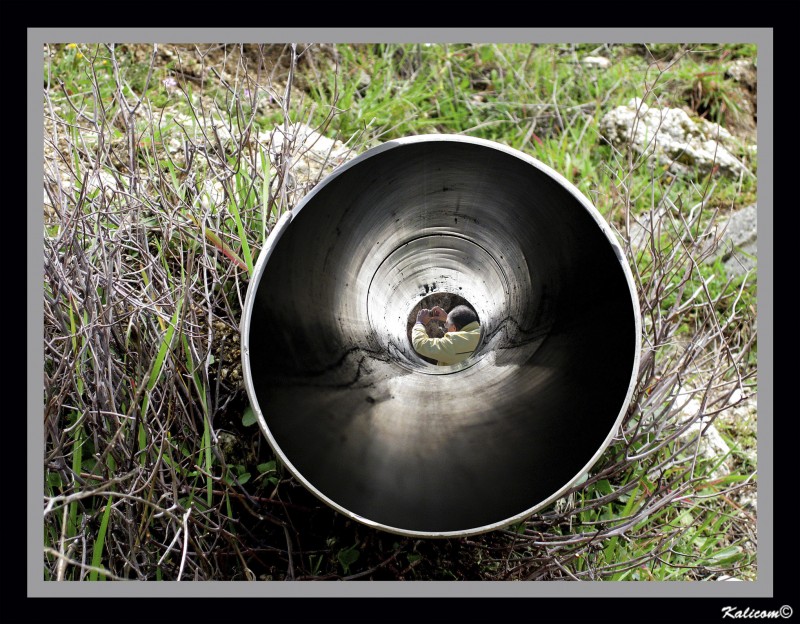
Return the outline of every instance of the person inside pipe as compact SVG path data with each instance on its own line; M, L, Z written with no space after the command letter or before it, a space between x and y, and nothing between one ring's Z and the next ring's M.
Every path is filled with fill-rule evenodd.
M418 313L415 324L412 329L412 344L415 350L421 355L436 360L439 366L445 366L457 364L465 360L473 353L477 346L480 338L480 327L477 314L466 305L459 305L452 309L448 315L441 307L436 306L431 309L423 308ZM431 318L444 322L446 332L443 338L429 338L425 326Z

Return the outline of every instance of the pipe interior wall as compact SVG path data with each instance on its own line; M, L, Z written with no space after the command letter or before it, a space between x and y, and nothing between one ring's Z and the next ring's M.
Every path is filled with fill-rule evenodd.
M349 516L397 533L432 535L467 534L482 531L536 509L574 481L608 440L625 406L638 353L638 308L622 256L593 208L565 181L515 155L480 142L438 140L388 143L326 179L297 209L258 264L246 305L245 368L250 394L266 436L293 473L318 496ZM452 367L434 367L417 356L406 337L406 319L413 306L430 292L454 292L469 301L481 319L482 337L476 353L466 362Z

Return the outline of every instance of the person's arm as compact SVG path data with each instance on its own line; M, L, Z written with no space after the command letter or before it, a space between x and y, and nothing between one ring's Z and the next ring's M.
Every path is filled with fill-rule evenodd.
M431 318L431 310L423 308L424 309L420 309L417 315L415 325L420 323L423 327L428 323Z
M458 358L455 352L455 346L451 338L447 334L442 338L429 338L424 325L418 314L418 319L412 329L412 344L414 348L419 354L436 360L441 363L448 364L456 362Z

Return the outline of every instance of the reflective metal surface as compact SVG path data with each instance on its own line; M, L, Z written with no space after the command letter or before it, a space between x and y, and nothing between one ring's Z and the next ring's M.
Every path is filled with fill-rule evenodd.
M302 483L333 508L366 524L404 535L435 536L467 535L502 527L552 502L594 463L613 436L627 406L638 366L640 315L629 269L610 229L593 206L561 176L530 157L499 144L460 136L432 135L396 140L364 153L326 178L274 229L260 255L248 291L242 323L243 364L248 393L263 432L278 455ZM481 319L483 339L472 359L453 367L435 367L419 359L406 338L406 316L419 300L431 292L453 292L469 300Z

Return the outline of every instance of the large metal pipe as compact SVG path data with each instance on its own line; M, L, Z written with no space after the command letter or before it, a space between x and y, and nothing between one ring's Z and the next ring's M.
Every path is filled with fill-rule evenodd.
M641 319L630 270L611 229L591 203L561 175L521 152L493 142L453 135L426 135L391 141L368 151L334 171L277 223L261 252L247 294L242 322L243 365L248 395L261 428L277 455L300 482L336 510L368 525L399 534L428 537L470 535L506 526L553 502L596 461L614 435L630 400L638 368ZM452 367L436 367L418 358L406 336L406 318L414 306L430 292L456 293L470 302L481 319L482 341L471 359Z

